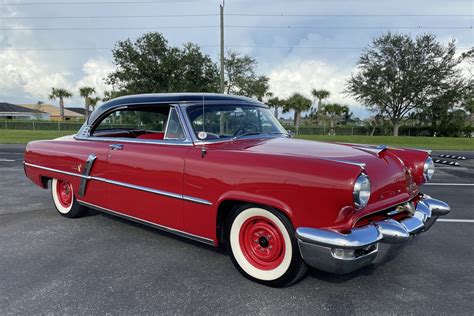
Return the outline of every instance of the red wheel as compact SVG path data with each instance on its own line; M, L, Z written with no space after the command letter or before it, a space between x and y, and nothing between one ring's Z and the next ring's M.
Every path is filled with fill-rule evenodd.
M245 221L240 229L239 239L242 252L246 259L256 268L264 270L271 270L276 268L282 263L285 253L285 243L284 238L281 232L274 222L265 217L256 216L250 218Z
M67 209L68 208L72 205L72 201L73 191L72 187L70 183L66 181L58 180L57 183L56 187L58 199L60 203L63 207Z
M70 218L80 217L86 212L87 208L77 203L74 196L74 190L72 185L70 182L63 180L53 179L51 186L51 191L54 204L58 212L63 216Z
M276 210L263 208L252 205L244 205L235 210L227 224L227 245L230 250L232 260L240 272L246 277L264 284L277 287L289 285L299 279L306 272L306 267L299 253L294 230L289 220Z

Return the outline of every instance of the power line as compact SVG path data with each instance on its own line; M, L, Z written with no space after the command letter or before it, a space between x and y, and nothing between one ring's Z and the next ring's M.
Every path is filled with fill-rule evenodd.
M198 29L209 28L217 28L220 26L209 26L202 25L198 26L156 26L132 27L129 26L125 27L94 27L90 28L82 27L76 27L54 28L15 28L11 29L5 28L0 28L1 31L49 31L64 30L68 31L73 30L144 30L167 29L193 29L200 28Z
M20 2L0 3L0 5L19 6L42 5L82 5L105 4L159 4L163 2L196 2L200 0L156 0L154 1L82 1L62 2L58 1L42 2ZM338 3L343 2L351 2L355 3L359 1L343 0L293 0L293 2L334 2ZM464 3L471 2L468 0L458 0L454 2ZM380 0L364 0L367 2L377 2Z
M224 16L256 17L339 17L343 18L350 17L420 17L474 17L474 15L458 14L384 14L282 14L242 14L238 13L234 14L231 13ZM99 16L26 16L0 17L0 20L11 20L34 19L105 19L128 18L157 18L180 17L204 17L219 16L219 14L163 14L161 15L121 15Z
M227 16L237 16L260 17L473 17L474 15L470 14L283 14L285 13L277 14L254 14L232 13L228 13Z
M366 47L353 47L331 46L277 46L255 45L234 45L225 45L225 47L238 48L252 48L275 49L310 49L333 50L361 50ZM111 50L115 47L76 47L74 48L0 48L0 51L5 51L9 50L14 51L83 51L106 50ZM209 45L198 45L199 47L206 48L216 48L221 45ZM472 47L464 46L458 46L457 49L469 49Z
M7 3L0 3L0 6L19 6L42 5L85 5L108 4L157 4L171 2L196 2L199 0L160 0L158 1L84 1L80 2L76 1L70 2L29 2Z
M32 19L103 19L126 18L157 18L180 17L203 17L218 16L218 14L167 14L163 15L125 15L103 16L41 16L19 17L0 17L0 20L11 20Z
M226 28L243 28L266 29L281 29L296 30L305 29L322 30L326 29L331 30L366 30L389 29L401 29L412 30L416 29L457 30L471 30L473 29L472 25L466 26L386 26L290 26L292 25L284 26L247 25L226 25ZM129 26L119 27L69 27L47 28L0 28L0 31L57 31L62 30L66 31L81 30L145 30L168 29L200 29L219 28L219 26L213 25L197 25L195 26L151 26L133 27Z

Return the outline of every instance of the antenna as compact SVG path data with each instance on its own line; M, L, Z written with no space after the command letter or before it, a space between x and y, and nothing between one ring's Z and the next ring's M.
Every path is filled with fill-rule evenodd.
M205 97L203 92L202 94L202 108L203 112L202 117L202 132L205 132Z
M202 112L203 110L202 117L202 130L198 135L198 137L201 141L207 138L207 135L205 131L205 96L203 92L202 95ZM207 153L207 151L204 143L203 146L201 149L201 158L204 158Z

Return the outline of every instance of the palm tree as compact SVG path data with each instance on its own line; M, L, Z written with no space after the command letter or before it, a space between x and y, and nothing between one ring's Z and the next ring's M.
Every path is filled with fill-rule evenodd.
M326 116L330 122L330 127L332 132L334 132L334 128L337 122L343 118L349 113L349 109L347 106L336 103L329 103L331 104L326 104L320 109L320 113Z
M91 96L96 93L95 88L91 87L81 87L79 90L80 96L84 98L85 104L85 118L87 119L90 114Z
M283 105L283 100L281 100L277 97L275 97L273 96L273 92L267 92L266 95L269 99L267 99L267 102L265 102L268 106L269 108L274 109L274 114L277 119L278 119L278 109L282 107Z
M59 99L60 114L60 118L63 122L64 118L64 99L72 97L72 93L65 89L59 88L54 88L53 86L51 94L50 93L49 98L50 100L54 100Z
M89 104L93 111L94 109L95 111L95 108L98 102L102 100L100 97L96 97L92 98L89 98Z
M322 107L322 101L330 96L330 92L326 90L323 89L319 90L313 89L311 92L311 93L314 97L318 99L318 105L316 111L316 113L318 113Z
M311 106L311 100L298 93L294 93L294 94L284 101L284 112L289 112L287 111L293 110L294 112L294 121L296 132L297 135L299 131L300 122L301 118L301 113L309 110Z

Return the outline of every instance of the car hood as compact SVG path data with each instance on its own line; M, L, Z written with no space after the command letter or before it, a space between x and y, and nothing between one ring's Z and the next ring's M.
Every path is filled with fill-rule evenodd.
M321 159L330 160L341 163L350 163L354 164L369 176L371 183L371 197L368 205L365 209L364 213L385 208L407 201L415 196L418 192L418 186L414 183L412 175L408 167L406 167L402 159L397 156L395 152L389 149L381 150L372 146L343 144L285 138L256 139L248 139L235 142L229 145L234 150L238 150L269 155L274 155L292 157L305 157L316 161Z

